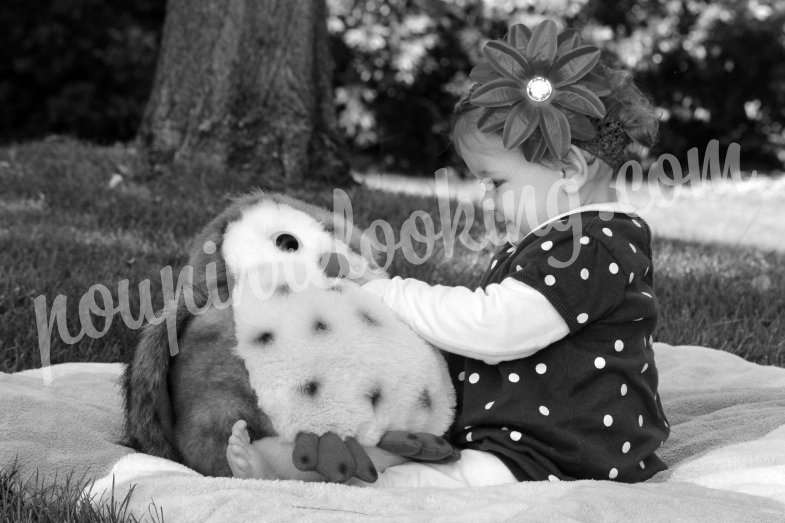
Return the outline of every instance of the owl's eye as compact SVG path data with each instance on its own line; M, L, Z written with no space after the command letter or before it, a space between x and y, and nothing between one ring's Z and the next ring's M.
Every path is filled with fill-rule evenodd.
M274 239L275 244L278 249L285 252L296 252L299 248L299 243L297 239L292 235L288 233L279 233Z

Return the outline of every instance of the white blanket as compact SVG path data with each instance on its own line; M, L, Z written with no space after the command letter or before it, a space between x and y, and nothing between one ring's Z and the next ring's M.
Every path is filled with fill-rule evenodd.
M661 384L660 393L673 433L659 453L670 468L644 484L628 485L608 481L534 482L478 489L380 489L296 482L205 478L181 465L130 451L116 444L121 424L119 365L73 364L54 366L54 383L45 386L39 370L0 376L0 467L16 457L24 472L39 469L45 477L76 468L98 479L91 493L97 503L104 499L114 481L116 497L135 486L130 509L140 515L147 514L151 504L162 509L167 521L334 521L361 520L494 521L509 519L517 521L569 520L576 521L785 521L785 369L754 365L730 354L705 348L656 344L655 349Z

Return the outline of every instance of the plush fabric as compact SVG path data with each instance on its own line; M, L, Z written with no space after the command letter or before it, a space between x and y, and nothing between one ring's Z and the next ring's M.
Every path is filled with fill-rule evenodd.
M164 509L167 521L339 521L360 520L497 521L510 518L516 521L566 520L589 521L713 520L718 521L784 521L785 512L785 369L754 365L732 355L707 348L656 344L654 349L660 376L660 395L672 429L671 437L658 452L670 468L647 482L632 485L607 481L533 482L476 489L381 489L295 482L205 478L178 464L143 455L131 452L115 443L121 423L119 377L121 365L69 364L53 367L53 384L45 386L39 370L0 376L0 464L6 465L17 457L24 473L40 469L43 479L52 479L55 473L78 469L97 479L111 470L91 491L98 503L114 478L119 496L136 484L131 509L145 515L151 502Z
M375 446L386 432L396 430L442 434L447 431L454 417L454 391L445 361L438 352L419 337L379 299L351 282L345 281L332 288L311 287L283 295L258 296L252 291L235 291L233 309L237 346L234 350L248 369L251 385L258 395L260 405L283 440L292 442L300 431L323 433L328 429L342 437L354 436L362 445Z

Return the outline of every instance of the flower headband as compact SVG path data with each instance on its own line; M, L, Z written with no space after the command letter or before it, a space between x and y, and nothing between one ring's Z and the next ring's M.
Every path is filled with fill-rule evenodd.
M583 149L596 155L615 167L623 162L625 148L631 141L617 115L617 110L611 111L601 99L611 94L612 90L603 66L599 65L600 51L596 46L582 44L577 32L569 30L560 33L554 20L544 20L531 30L523 23L510 26L506 41L494 40L487 42L482 50L485 59L472 69L469 76L475 82L467 99L458 107L475 106L484 109L476 125L484 132L501 133L504 146L509 149L521 146L527 159L537 163L547 152L558 161L564 159L573 140Z

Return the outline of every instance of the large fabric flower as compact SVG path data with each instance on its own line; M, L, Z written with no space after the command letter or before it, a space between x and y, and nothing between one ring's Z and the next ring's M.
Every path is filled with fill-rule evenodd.
M596 136L595 122L605 116L606 108L600 97L610 95L610 87L597 67L601 51L595 46L581 44L578 33L570 30L559 33L556 22L545 19L531 30L523 24L511 25L506 41L494 40L487 42L483 48L484 60L472 69L469 77L477 83L469 98L470 104L484 108L477 125L484 132L501 132L505 148L514 148L522 145L527 158L533 161L539 160L547 150L557 159L565 158L573 139L587 141Z

